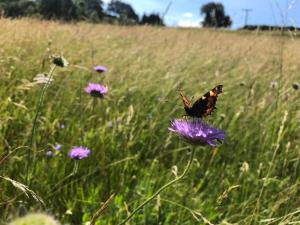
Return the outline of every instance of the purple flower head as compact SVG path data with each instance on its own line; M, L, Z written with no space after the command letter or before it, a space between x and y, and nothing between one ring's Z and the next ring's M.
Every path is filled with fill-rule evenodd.
M102 99L104 98L104 96L108 91L108 90L107 86L106 86L99 84L93 83L89 83L89 84L85 89L86 93L90 94L93 97L98 97Z
M52 151L47 151L46 154L46 156L50 158L50 156L51 158L53 154Z
M221 130L211 127L202 121L200 120L190 120L176 119L171 122L171 126L169 128L170 131L174 132L184 139L185 140L193 144L198 145L209 145L214 147L216 146L216 142L214 141L220 141L224 140L225 136L225 133Z
M61 149L62 145L58 144L53 148L57 151L59 151Z
M90 150L88 148L80 146L78 147L74 146L76 147L74 147L69 151L68 156L73 159L80 159L80 160L85 158L89 156L90 152Z
M104 66L94 66L93 70L94 68L94 72L95 71L99 73L103 73L107 71L108 69Z

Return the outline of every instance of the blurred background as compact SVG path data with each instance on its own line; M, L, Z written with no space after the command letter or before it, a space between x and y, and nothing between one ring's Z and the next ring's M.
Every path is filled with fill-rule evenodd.
M254 0L250 1L244 0L221 0L217 1L195 0L191 1L175 0L142 0L144 1L128 0L121 1L115 0L18 0L0 0L1 15L4 17L15 18L26 16L47 19L56 19L68 21L76 21L81 20L97 22L102 22L128 24L145 24L162 25L174 27L191 27L195 28L208 27L227 27L233 29L239 29L249 25L252 27L263 26L266 30L268 26L285 26L298 27L300 20L299 16L300 6L298 0Z

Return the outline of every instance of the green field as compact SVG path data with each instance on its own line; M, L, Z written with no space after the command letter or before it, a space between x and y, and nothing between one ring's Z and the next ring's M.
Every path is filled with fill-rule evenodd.
M164 225L221 224L300 224L300 90L295 90L300 81L300 40L295 32L281 36L274 33L182 29L147 27L128 27L86 24L69 24L31 20L10 20L0 19L0 225L27 212L46 212L54 216L63 224L86 224L106 200L114 193L114 199L100 216L96 224L100 225L118 224L149 196L166 183L175 178L176 167L180 175L188 160L191 146L168 131L171 119L183 117L184 112L179 94L179 89L189 96L199 97L218 84L223 84L223 92L218 99L218 110L205 120L210 124L226 132L226 141L217 148L198 147L191 169L184 179L163 192L133 217L129 224ZM54 69L54 80L47 89L37 121L35 133L31 135L37 106L43 85L34 83L34 77L40 73L48 73L52 66L49 57L54 54L64 56L70 63L68 67ZM90 81L106 84L110 91L103 100L93 98L84 92L84 88ZM70 159L67 154L71 146L87 146L92 152L88 158L79 161ZM29 193L14 181L24 184L44 201L44 206L32 197L33 193ZM92 71L93 65L104 65L110 70L106 73L99 74ZM62 145L60 152L53 149L57 143ZM54 152L52 157L45 156L48 151Z

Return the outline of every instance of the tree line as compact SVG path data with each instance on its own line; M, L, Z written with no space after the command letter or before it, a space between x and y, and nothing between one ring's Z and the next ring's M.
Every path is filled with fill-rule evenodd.
M102 0L0 0L0 16L11 18L28 17L35 17L49 20L78 21L102 22L123 24L123 25L146 24L153 25L164 26L163 18L157 13L145 14L141 17L139 17L130 4L125 3L120 0L111 0L105 8ZM215 28L226 27L231 27L232 22L229 16L225 14L224 6L220 3L210 2L200 7L200 14L205 17L201 25L204 27L211 27Z
M140 24L158 25L163 27L164 23L163 20L159 14L151 13L153 14L144 14L140 19L139 17L130 4L125 3L119 0L112 0L105 9L102 0L0 0L0 16L11 18L28 17L35 17L49 20L78 21L84 20L91 22L99 22L118 23L127 25Z

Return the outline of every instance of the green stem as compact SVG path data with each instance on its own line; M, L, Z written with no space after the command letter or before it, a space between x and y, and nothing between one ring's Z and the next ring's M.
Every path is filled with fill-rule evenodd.
M83 74L80 80L80 86L79 99L80 115L80 132L81 144L83 147L84 143L84 133L83 118L83 107L82 98L83 82Z
M46 91L48 88L50 84L51 80L53 76L54 71L56 67L56 65L53 65L50 70L48 77L48 81L47 82L44 86L42 90L37 104L35 116L33 122L33 127L32 127L30 139L29 146L30 147L28 151L27 158L26 178L26 184L29 185L29 173L31 162L31 153L33 146L35 134L37 126L37 123L41 108L42 108L44 95L45 95Z
M184 178L187 173L189 170L191 166L192 162L194 158L195 152L195 148L193 148L191 154L190 158L183 173L179 176L177 177L173 180L169 182L156 191L153 195L146 200L139 206L124 220L120 223L117 225L122 225L129 221L133 216L147 204L155 198L163 191L170 186Z

